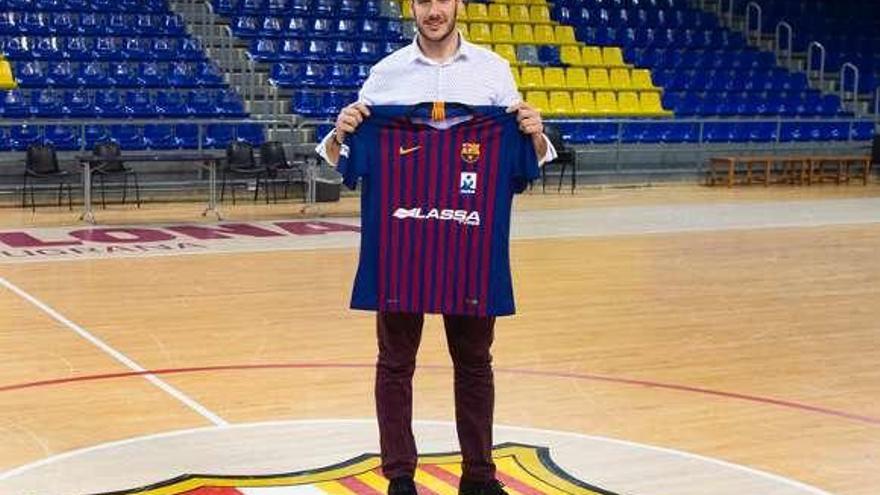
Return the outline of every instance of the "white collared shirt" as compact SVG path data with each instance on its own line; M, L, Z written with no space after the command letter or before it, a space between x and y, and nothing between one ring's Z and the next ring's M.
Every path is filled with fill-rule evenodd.
M460 34L459 50L447 60L442 62L433 61L424 55L416 39L410 44L389 55L373 66L368 77L359 93L359 101L369 105L406 105L436 101L454 102L477 106L509 106L521 101L521 96L516 87L508 61L491 51L466 41ZM543 163L555 159L558 154L546 135L547 152L539 161ZM331 131L316 148L316 152L329 162L324 147L333 135Z

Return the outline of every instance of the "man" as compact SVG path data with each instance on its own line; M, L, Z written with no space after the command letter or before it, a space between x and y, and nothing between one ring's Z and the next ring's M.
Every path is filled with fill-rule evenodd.
M496 54L467 42L456 29L456 11L465 6L457 0L412 0L411 7L418 31L413 43L393 53L375 65L359 94L359 101L346 107L337 117L335 127L315 149L331 164L337 164L346 139L370 115L370 105L410 105L424 102L443 101L475 105L508 107L508 112L516 112L520 131L531 138L535 153L541 163L553 160L557 153L544 134L540 113L520 100L508 63ZM447 338L455 369L456 424L463 457L463 472L459 490L460 495L506 495L495 476L495 466L491 458L494 391L490 349L494 335L495 317L444 315ZM422 314L384 312L377 311L377 333L379 350L375 391L380 434L383 473L390 481L388 495L416 495L414 480L417 455L411 427L412 407L412 379L424 318Z

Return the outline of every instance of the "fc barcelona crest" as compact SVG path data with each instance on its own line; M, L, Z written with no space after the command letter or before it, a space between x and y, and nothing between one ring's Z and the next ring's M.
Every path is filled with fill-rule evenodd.
M183 475L176 478L137 488L106 493L102 495L372 495L385 495L389 483L381 474L379 456L372 454L365 454L335 465L296 473L248 475L211 475L201 474ZM512 443L495 446L492 455L497 467L497 476L512 493L522 495L617 495L611 492L575 478L554 463L547 448ZM419 458L415 480L421 492L442 495L455 495L461 476L461 456L457 454L428 454Z
M464 142L462 145L460 154L462 159L466 162L471 164L476 162L479 158L481 153L480 148L480 143Z

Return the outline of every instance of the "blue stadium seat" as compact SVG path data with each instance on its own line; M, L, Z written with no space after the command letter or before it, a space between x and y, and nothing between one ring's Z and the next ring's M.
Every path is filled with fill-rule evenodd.
M304 59L305 53L305 45L303 41L298 39L285 39L282 44L279 54L280 60L291 61L300 61Z
M178 118L187 117L189 114L182 94L177 91L159 91L156 96L155 110L158 115L167 117Z
M250 143L253 146L258 146L265 141L264 128L263 124L249 123L247 124L241 124L237 125L235 134L237 139L243 141Z
M81 149L81 142L79 128L75 126L60 126L50 125L45 127L44 132L44 141L53 145L58 151L71 151Z
M127 116L135 118L148 118L156 115L156 109L149 92L145 90L134 90L125 92L125 97L124 110Z
M96 115L101 117L112 118L120 118L125 116L125 110L122 104L120 93L114 89L109 89L96 92L94 102Z
M199 85L198 81L194 73L193 68L190 63L177 61L170 64L169 71L166 76L169 87L183 88L194 87Z
M110 132L111 140L119 144L121 150L141 150L146 149L146 142L142 133L142 129L138 126L134 125L110 125Z
M39 143L41 140L41 136L39 128L35 125L26 125L14 126L10 126L8 140L10 148L15 151L24 151L32 144Z
M143 62L138 69L137 81L137 85L144 87L163 87L168 85L168 76L158 63L154 62Z
M270 81L274 84L280 87L294 87L299 85L302 71L300 65L291 63L275 63L270 69Z
M30 104L23 94L20 90L8 90L10 91L0 92L0 95L5 94L0 102L0 114L5 118L27 118L30 114Z
M258 62L271 62L279 59L278 44L276 39L258 38L251 41L251 47L249 51L251 58Z
M244 102L238 94L233 91L227 90L221 90L216 93L215 101L216 113L222 116L231 117L243 117L247 116L244 107Z
M322 116L324 112L322 105L322 96L319 92L311 90L298 90L293 92L291 100L291 112L302 115L306 117L315 117Z
M59 118L64 117L62 96L55 90L50 89L34 90L31 95L31 115L42 118Z
M235 128L233 125L223 124L211 124L207 126L205 138L205 147L212 148L225 148L229 142L233 141Z
M212 95L204 91L192 91L187 94L187 114L193 117L214 117L216 113L216 107Z
M131 64L123 62L112 62L110 65L110 72L109 76L112 86L119 88L137 87L139 84L137 75L134 70L134 68Z
M162 150L174 149L178 148L178 143L174 135L174 130L173 126L164 124L149 124L144 126L144 131L143 135L145 144L149 149Z
M195 124L177 124L174 131L177 147L191 149L199 148L200 141L199 136L199 126Z
M95 115L95 109L88 91L84 89L78 89L65 92L63 107L63 111L68 117L79 118Z

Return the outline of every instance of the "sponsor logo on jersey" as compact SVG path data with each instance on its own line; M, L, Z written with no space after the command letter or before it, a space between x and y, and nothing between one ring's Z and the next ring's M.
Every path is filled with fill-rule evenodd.
M393 214L394 217L401 220L412 218L412 219L427 220L454 221L465 225L476 226L480 226L480 216L478 211L471 211L456 209L444 209L432 208L428 209L418 208L398 208Z
M477 182L477 173L473 172L462 172L460 179L460 194L476 194Z
M410 147L406 147L400 146L399 149L399 154L400 156L404 156L414 152L420 149L422 145L417 145Z

